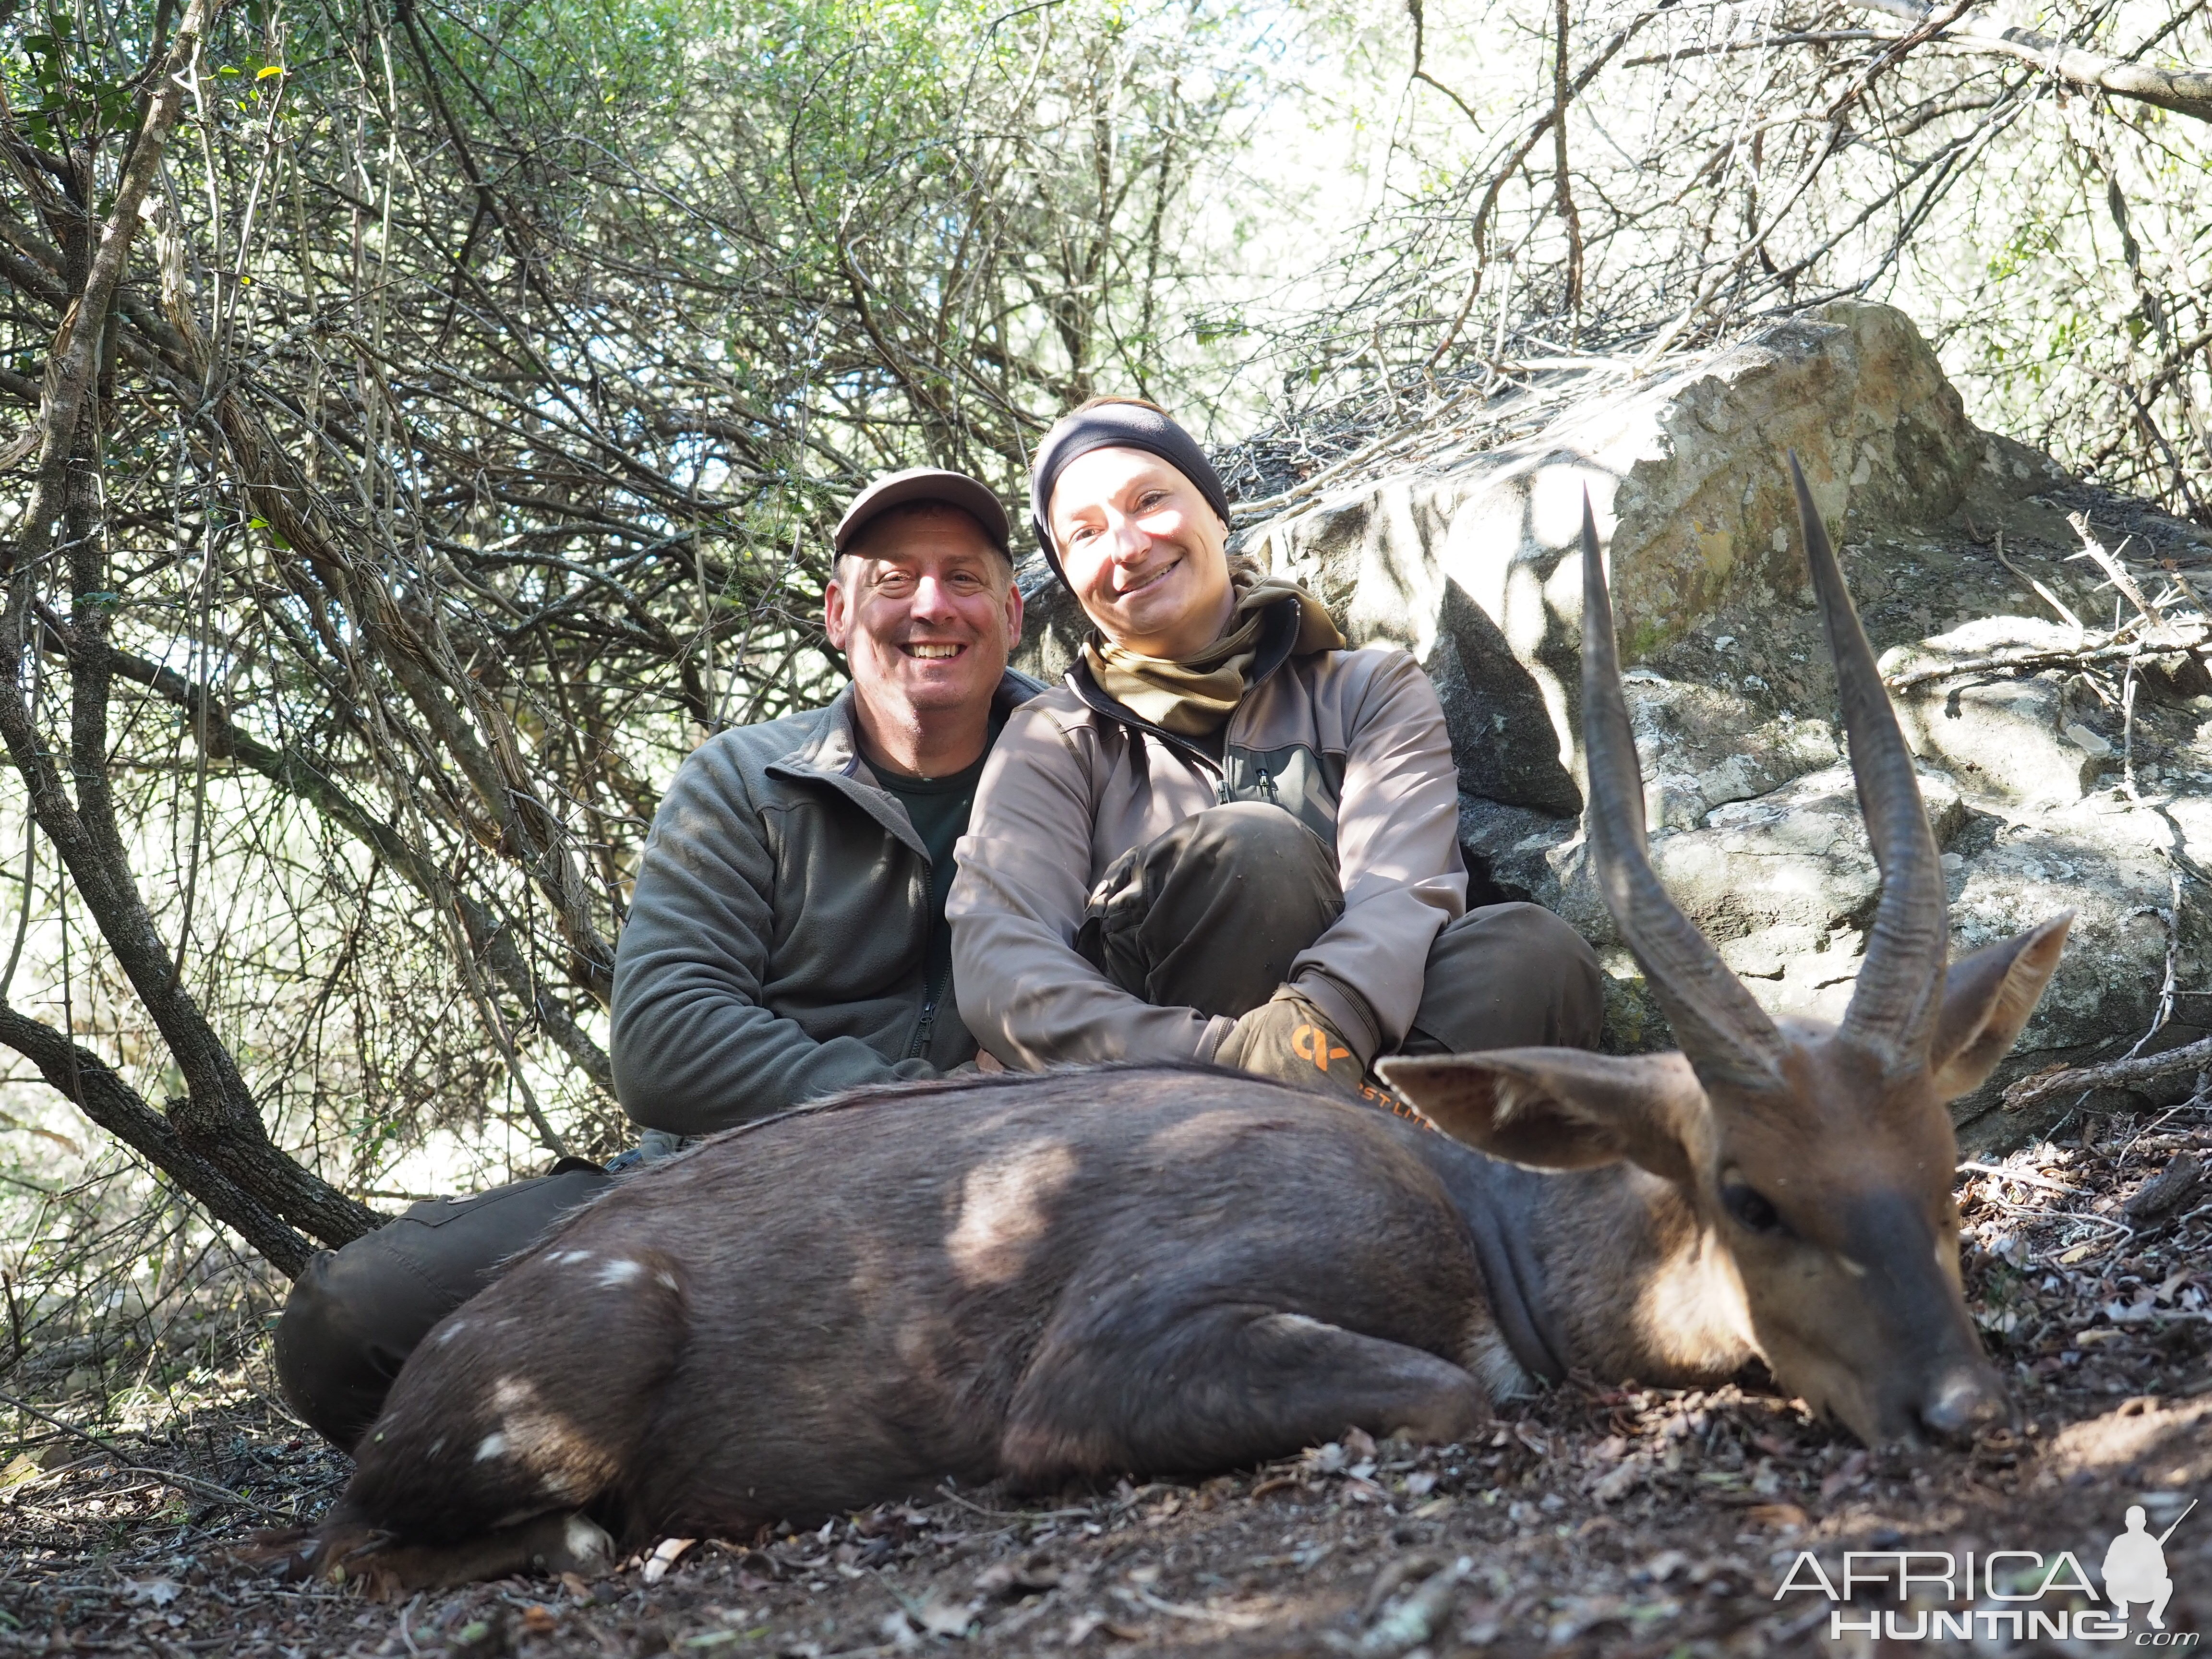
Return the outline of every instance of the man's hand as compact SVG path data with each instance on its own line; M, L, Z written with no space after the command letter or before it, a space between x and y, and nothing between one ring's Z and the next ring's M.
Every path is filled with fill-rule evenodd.
M1365 1084L1363 1066L1319 1009L1291 985L1284 985L1269 1001L1242 1016L1215 1052L1216 1062L1317 1092L1388 1107L1389 1097Z

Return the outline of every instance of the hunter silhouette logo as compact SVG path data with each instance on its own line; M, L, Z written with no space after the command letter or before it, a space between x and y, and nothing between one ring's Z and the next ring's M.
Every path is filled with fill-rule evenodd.
M2128 1620L2132 1604L2147 1605L2148 1622L2153 1630L2165 1630L2164 1613L2174 1587L2166 1571L2163 1551L2165 1544L2197 1503L2193 1500L2163 1533L2154 1538L2148 1533L2146 1510L2138 1504L2125 1510L2125 1530L2112 1539L2105 1556L2102 1570L2106 1595L2118 1620Z

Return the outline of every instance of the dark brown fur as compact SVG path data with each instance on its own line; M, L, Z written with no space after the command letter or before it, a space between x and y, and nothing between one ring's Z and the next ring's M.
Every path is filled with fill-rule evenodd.
M1384 1115L1222 1072L1122 1070L875 1091L726 1135L621 1186L570 1219L430 1334L404 1370L327 1528L333 1540L370 1526L407 1545L456 1544L547 1511L588 1508L629 1541L665 1533L739 1536L768 1522L816 1518L956 1480L1046 1485L1128 1470L1204 1471L1279 1455L1358 1426L1453 1437L1486 1414L1486 1395L1463 1364L1488 1328L1480 1273L1452 1198L1422 1155L1423 1132Z

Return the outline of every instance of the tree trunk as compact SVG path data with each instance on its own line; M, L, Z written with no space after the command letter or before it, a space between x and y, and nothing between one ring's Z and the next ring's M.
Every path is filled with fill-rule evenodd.
M16 546L5 551L6 603L0 613L0 735L26 784L30 811L185 1077L186 1093L157 1115L101 1062L62 1034L11 1009L0 1009L0 1039L33 1060L46 1078L102 1126L137 1148L283 1270L295 1274L312 1254L302 1232L334 1247L362 1235L384 1218L306 1170L273 1145L234 1058L191 994L139 892L116 818L108 782L110 658L106 639L112 599L98 484L106 409L100 380L109 319L141 210L182 107L182 82L224 0L191 0L163 63L105 219L94 225L95 174L90 149L77 151L67 188L41 203L62 234L67 301L46 362L39 422L39 465ZM59 629L85 644L70 657L69 782L25 690L24 659L49 619L38 586L55 551L65 552L71 614ZM69 532L65 550L53 545L57 523Z

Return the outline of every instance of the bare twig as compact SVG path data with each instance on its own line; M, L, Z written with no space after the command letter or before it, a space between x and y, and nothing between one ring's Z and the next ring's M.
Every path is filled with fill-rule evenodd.
M2075 666L2137 657L2144 651L2142 641L2128 640L2118 642L2086 646L2079 649L2019 649L1925 666L1884 677L1883 684L1894 692L1945 679L1979 674ZM2203 642L2212 629L2186 623L2172 635L2175 646L2193 646Z
M2103 571L2112 586L2135 608L2145 626L2142 637L2154 646L2170 647L2182 643L2165 620L2151 605L2130 572L2093 534L2085 515L2076 512L2067 514L2068 521L2083 544L2081 552L2073 556L2090 558Z
M2014 1081L2004 1092L2002 1103L2007 1110L2018 1110L2054 1096L2124 1085L2212 1065L2212 1038L2206 1038L2153 1055L2112 1061L2085 1067L2050 1069Z
M2016 578L2027 585L2081 636L2088 632L2077 615L2060 599L2049 586L2014 564L2006 555L2004 549L2004 532L2001 526L1995 532L1993 551L1999 563Z
M2207 121L2212 121L2212 72L2191 70L2163 70L2070 47L2057 38L2027 29L1962 19L1949 24L1942 33L1948 41L2009 56L2080 85L2099 88ZM1911 0L1846 0L1858 9L1877 11L1916 23L1926 21L1936 9Z
M122 1472L142 1476L233 1508L247 1510L274 1519L292 1520L292 1516L216 1485L189 1476L136 1464L115 1444L9 1395L0 1393L0 1405L16 1410L89 1445L112 1459Z

